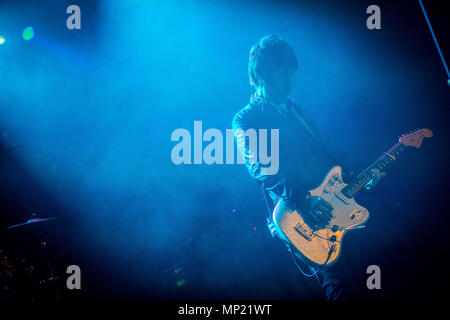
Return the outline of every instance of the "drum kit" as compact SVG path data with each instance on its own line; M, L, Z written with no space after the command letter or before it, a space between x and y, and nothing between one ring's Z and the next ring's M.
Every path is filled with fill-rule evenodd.
M7 239L7 248L0 247L0 300L5 299L32 300L30 301L56 299L60 297L59 288L60 278L55 271L53 259L56 254L53 254L54 242L44 230L45 227L62 220L58 217L41 218L34 214L27 221L4 228L5 235Z

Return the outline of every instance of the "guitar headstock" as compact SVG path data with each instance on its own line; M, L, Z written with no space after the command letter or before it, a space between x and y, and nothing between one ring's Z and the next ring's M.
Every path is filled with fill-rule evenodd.
M424 138L429 138L433 136L433 132L430 130L426 128L422 129L418 129L407 134L405 134L399 137L399 142L400 142L407 146L413 146L417 148L421 148L420 147Z

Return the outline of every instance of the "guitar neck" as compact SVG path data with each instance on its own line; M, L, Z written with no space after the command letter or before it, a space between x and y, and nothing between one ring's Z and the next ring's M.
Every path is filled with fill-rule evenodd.
M404 150L406 146L401 142L399 142L389 150L383 153L383 155L365 170L360 174L343 189L342 192L346 197L351 198L364 189L365 185L371 180L373 175L371 170L375 169L382 170L394 161L400 153L400 152Z

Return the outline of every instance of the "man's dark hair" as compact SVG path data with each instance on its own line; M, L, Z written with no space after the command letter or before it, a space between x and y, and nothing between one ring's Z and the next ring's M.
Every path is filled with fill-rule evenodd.
M248 68L250 83L253 86L258 87L262 85L262 80L268 80L273 72L282 67L287 67L296 70L298 66L296 57L292 47L285 41L275 35L267 35L260 39L260 41L251 48L249 56L249 63Z

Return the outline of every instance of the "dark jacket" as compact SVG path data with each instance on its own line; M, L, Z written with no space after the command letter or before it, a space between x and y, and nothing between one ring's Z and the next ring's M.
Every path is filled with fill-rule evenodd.
M294 206L301 207L307 194L308 190L316 188L320 184L327 173L333 166L338 164L326 150L312 117L306 109L296 104L291 100L286 100L287 112L282 112L275 106L266 102L261 98L255 95L250 98L250 103L236 114L232 122L236 142L241 154L244 158L247 169L252 177L263 184L264 188L269 191L271 197L276 203L280 197L291 202ZM259 158L249 149L247 136L238 133L238 128L244 131L250 128L257 129L268 129L267 137L270 137L270 129L279 129L279 172L273 175L265 174ZM268 150L270 150L270 139L268 139ZM252 156L257 160L251 163ZM300 119L305 120L305 126Z

